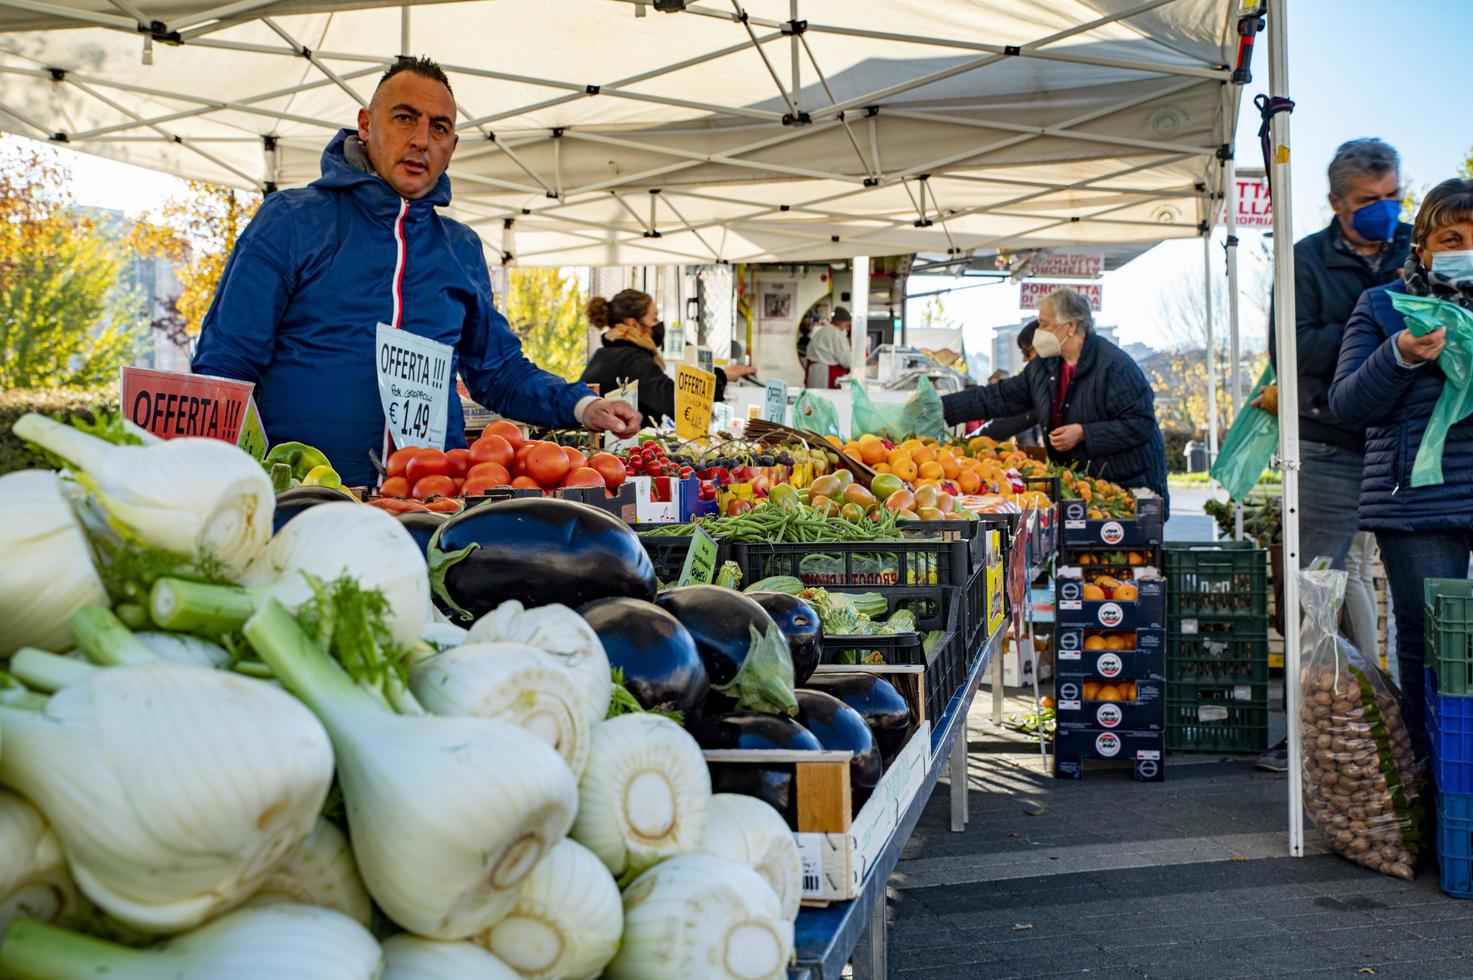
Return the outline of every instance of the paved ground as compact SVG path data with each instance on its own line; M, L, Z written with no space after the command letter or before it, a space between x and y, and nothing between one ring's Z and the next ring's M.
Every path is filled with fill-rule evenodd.
M947 791L938 788L891 883L890 975L905 980L1074 976L1093 978L1359 977L1473 977L1473 903L1449 899L1439 891L1435 867L1409 883L1386 878L1322 851L1312 830L1307 835L1311 857L1287 858L1285 776L1255 772L1251 758L1172 754L1165 784L1135 784L1126 771L1088 770L1083 781L1055 781L1045 773L1035 744L990 726L990 698L982 692L969 724L971 825L961 834L950 833Z

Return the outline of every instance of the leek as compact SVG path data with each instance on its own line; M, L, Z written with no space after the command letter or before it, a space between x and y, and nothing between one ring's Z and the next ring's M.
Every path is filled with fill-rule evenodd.
M328 908L346 915L365 926L371 925L372 903L359 875L347 837L337 826L324 818L319 818L309 836L276 869L250 900L251 906L291 902Z
M803 869L794 835L781 815L769 804L754 797L720 792L712 796L709 821L701 846L703 852L730 859L753 869L767 882L779 899L783 918L790 922L796 918L801 901Z
M592 980L600 975L617 950L624 922L618 887L598 857L574 840L564 840L544 859L522 884L516 907L499 923L476 940L528 980Z
M57 455L69 463L78 482L92 494L106 514L110 525L125 537L196 562L219 563L231 576L241 574L262 551L271 535L274 498L269 478L249 454L224 442L205 438L182 438L145 445L115 445L38 414L28 413L15 422L13 433Z
M96 569L86 534L55 473L43 470L29 470L0 475L0 501L8 512L0 530L0 553L6 557L0 565L0 656L7 656L26 645L52 649L69 645L66 620L81 607L107 603L107 594Z
M285 904L238 910L153 949L135 949L23 918L13 922L0 948L0 973L20 980L157 980L167 977L207 980L260 980L267 977L297 980L374 980L380 976L384 954L373 937L361 924L328 909Z
M612 980L685 980L694 976L708 980L778 980L785 977L793 946L793 924L783 918L778 897L756 872L733 861L707 854L685 854L662 862L636 879L624 892L625 929L620 950L605 974Z
M271 599L243 626L246 638L279 679L320 717L333 740L354 854L370 895L396 923L421 935L441 939L464 939L490 928L515 905L518 884L568 831L578 806L576 781L558 754L538 738L513 725L491 719L395 715L360 689L334 661L316 647L280 604Z
M101 669L54 695L40 712L0 706L4 751L0 758L0 780L24 794L44 815L59 838L77 884L88 898L128 927L149 933L188 929L246 900L279 862L309 834L332 778L333 757L324 728L297 701L270 685L206 668L157 663Z
M425 939L405 933L394 936L385 941L382 946L386 959L383 980L520 980L520 975L483 948L468 942L444 942Z

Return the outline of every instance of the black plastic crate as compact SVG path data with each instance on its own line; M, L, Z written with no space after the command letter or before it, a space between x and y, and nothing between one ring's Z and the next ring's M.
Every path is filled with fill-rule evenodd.
M1060 728L1055 734L1053 771L1055 778L1083 778L1085 762L1092 760L1128 762L1132 765L1132 778L1138 781L1159 782L1164 780L1164 735L1160 732L1143 732Z
M915 520L903 520L896 523L905 539L936 539L965 542L969 572L984 567L987 559L986 532L994 530L1002 531L1003 548L1016 534L1019 515L1015 514L980 514L977 520L964 519L927 521Z
M771 576L795 576L807 584L829 588L872 589L879 587L965 586L969 569L967 542L958 540L904 540L871 542L773 543L732 543L729 557L741 567L744 582L753 582Z
M1159 545L1163 540L1164 519L1162 499L1155 497L1145 497L1136 500L1136 516L1132 519L1089 519L1089 502L1076 499L1063 500L1061 504L1062 531L1061 540L1065 548L1081 547L1109 549L1137 549Z
M1246 541L1226 541L1215 543L1167 543L1164 549L1165 575L1168 582L1168 618L1175 619L1249 620L1253 625L1267 625L1268 605L1267 557L1265 551Z
M669 585L676 585L683 570L693 535L650 535L642 532L649 529L668 525L643 525L636 528L639 539L650 558L658 580ZM718 571L727 558L727 546L723 538L715 537L718 549L715 566ZM744 580L739 585L744 588L749 583Z
M1178 621L1167 632L1167 650L1166 663L1168 680L1198 683L1265 684L1269 681L1268 642L1266 623L1255 629L1245 629L1238 624L1193 621L1191 631L1184 631Z
M1166 747L1174 751L1208 751L1242 753L1262 753L1268 746L1268 684L1240 684L1169 682L1167 690L1166 723Z

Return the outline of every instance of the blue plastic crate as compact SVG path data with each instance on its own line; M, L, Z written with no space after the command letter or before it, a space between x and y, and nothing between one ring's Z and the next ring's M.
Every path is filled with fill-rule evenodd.
M1438 792L1437 797L1437 848L1442 889L1449 896L1466 899L1473 898L1473 795Z
M1438 790L1454 794L1473 794L1473 696L1441 694L1437 692L1436 675L1427 667L1425 674L1427 687L1426 716L1433 777Z

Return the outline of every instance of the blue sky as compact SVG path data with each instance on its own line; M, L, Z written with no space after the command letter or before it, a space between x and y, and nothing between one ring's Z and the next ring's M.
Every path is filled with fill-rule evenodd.
M1390 5L1381 0L1294 0L1290 4L1290 90L1297 103L1292 126L1296 238L1316 229L1328 219L1324 170L1336 146L1347 138L1376 135L1392 143L1402 153L1404 176L1411 185L1424 188L1452 175L1473 141L1471 94L1473 90L1473 0L1426 0ZM1118 325L1120 339L1160 346L1167 340L1165 309L1183 281L1201 283L1203 258L1201 240L1166 242L1104 280L1104 309L1099 320ZM66 153L73 166L78 197L83 203L139 213L155 207L183 186L173 178L85 155ZM1003 285L956 292L945 298L946 316L963 324L969 350L989 350L993 326L1017 324L1016 288ZM1256 141L1257 119L1250 96L1267 90L1267 46L1261 44L1254 61L1255 80L1246 90L1236 158L1246 167L1261 158ZM1262 320L1245 311L1243 331L1249 343L1264 332ZM915 290L945 288L949 280L929 280Z

